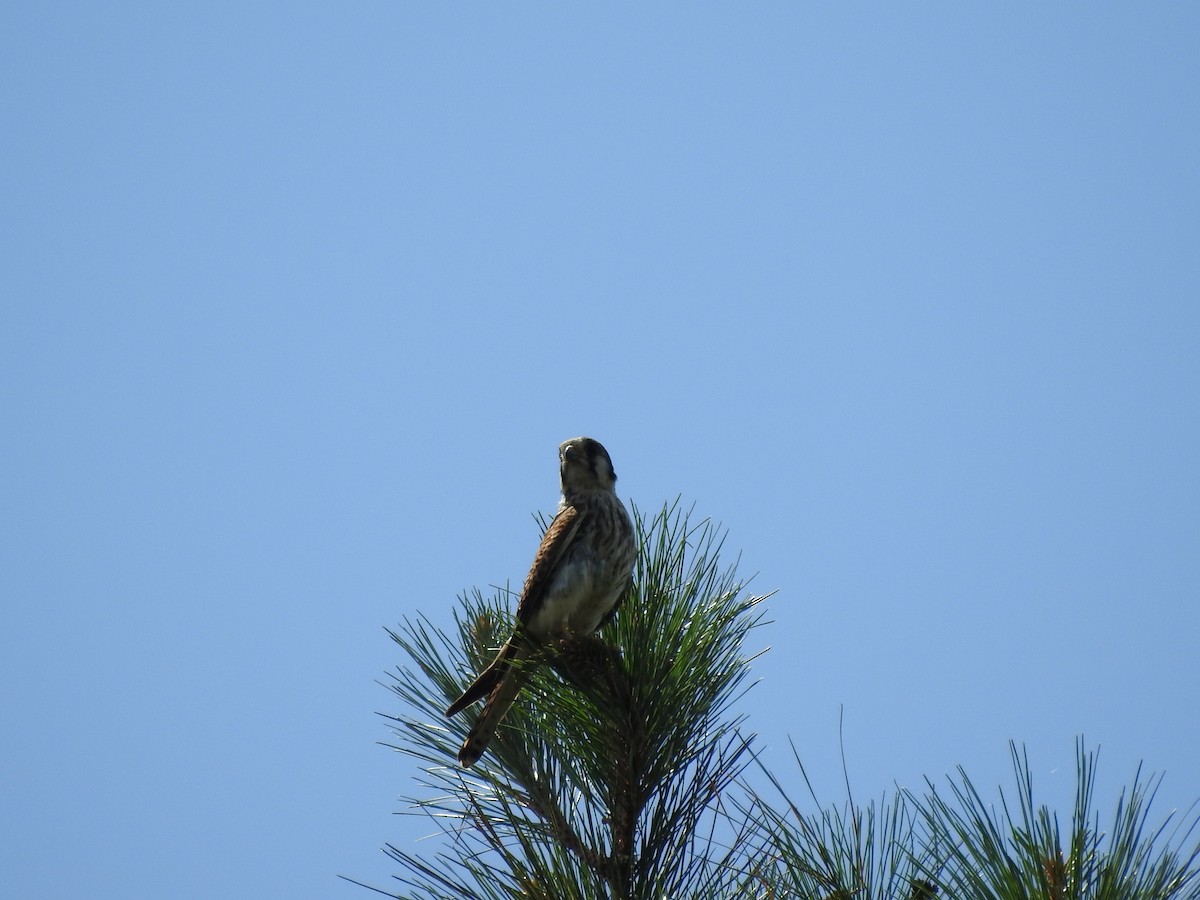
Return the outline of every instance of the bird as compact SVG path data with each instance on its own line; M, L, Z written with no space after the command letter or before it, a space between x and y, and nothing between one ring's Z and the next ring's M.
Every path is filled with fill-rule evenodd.
M614 615L629 585L636 553L632 520L615 491L616 475L609 454L600 442L583 436L563 441L559 447L561 498L556 515L546 530L525 581L517 607L514 631L492 662L444 712L449 718L486 696L483 709L458 752L458 762L468 768L480 758L521 690L545 645L591 634Z

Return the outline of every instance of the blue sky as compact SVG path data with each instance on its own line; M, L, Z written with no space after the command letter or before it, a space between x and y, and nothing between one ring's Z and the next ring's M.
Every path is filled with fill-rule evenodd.
M1200 9L1192 5L690 5L139 4L8 4L0 14L3 442L0 677L5 707L0 865L12 897L366 897L337 874L385 886L396 867L378 850L385 841L408 847L429 828L396 815L417 771L411 761L377 746L397 705L376 680L402 660L382 628L419 611L446 625L461 590L522 579L539 535L531 514L556 504L556 444L587 432L612 451L623 496L650 510L677 496L728 527L727 548L758 591L774 590L744 711L774 766L800 790L786 742L793 738L819 791L839 799L839 709L852 784L860 800L964 767L982 788L1009 782L1006 741L1026 742L1043 800L1069 799L1075 735L1100 746L1101 806L1108 811L1139 760L1164 773L1160 813L1200 798L1197 638L1200 633L1200 166Z

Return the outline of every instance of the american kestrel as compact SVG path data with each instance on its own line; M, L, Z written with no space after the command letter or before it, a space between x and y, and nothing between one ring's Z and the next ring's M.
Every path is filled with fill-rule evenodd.
M614 613L628 585L636 553L632 522L615 489L616 477L609 454L599 442L585 436L564 441L559 448L562 498L557 513L545 533L523 587L516 614L517 622L512 635L492 662L444 713L451 717L487 695L487 702L457 755L461 766L468 767L479 759L527 678L529 667L513 664L534 657L543 645L575 636L590 635Z

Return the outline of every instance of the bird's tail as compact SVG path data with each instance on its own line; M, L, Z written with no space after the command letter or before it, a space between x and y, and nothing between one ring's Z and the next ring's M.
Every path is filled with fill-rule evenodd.
M482 756L502 720L512 706L521 689L529 678L531 668L528 664L527 653L518 652L508 663L498 679L478 719L465 740L458 754L459 763L464 767L470 767Z

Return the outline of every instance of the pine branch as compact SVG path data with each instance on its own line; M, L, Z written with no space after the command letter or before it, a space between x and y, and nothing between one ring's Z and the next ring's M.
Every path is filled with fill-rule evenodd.
M476 767L466 772L454 763L470 717L446 720L441 710L486 663L512 625L510 592L464 595L450 635L420 616L389 632L408 658L387 684L404 706L390 720L397 750L421 763L411 814L425 816L443 841L430 857L387 846L404 872L396 878L409 893L390 895L424 900L513 898L643 900L747 897L780 900L1200 900L1200 841L1189 847L1200 824L1195 807L1152 828L1148 811L1161 779L1137 772L1106 831L1095 808L1095 756L1078 744L1077 791L1068 829L1035 799L1028 758L1011 745L1016 788L995 806L985 801L962 769L943 792L930 781L924 797L906 791L860 807L849 791L842 809L822 808L792 747L815 812L806 811L755 754L732 705L744 694L751 658L743 650L748 632L759 623L761 597L747 594L733 567L720 567L721 536L708 521L693 526L675 503L650 518L635 510L640 550L630 591L617 618L596 637L577 638L540 649L527 688ZM775 792L768 798L753 788L744 773L755 764Z
M1077 782L1069 832L1064 837L1056 813L1036 804L1027 753L1010 744L1016 784L1015 804L1001 791L999 810L984 801L961 767L947 798L931 783L925 798L912 798L927 828L926 848L937 861L937 879L949 896L966 900L989 898L1043 898L1047 900L1200 900L1200 842L1189 850L1185 846L1200 825L1195 806L1168 832L1173 813L1156 829L1149 830L1149 809L1162 776L1143 781L1140 766L1127 792L1122 791L1110 829L1103 830L1094 799L1096 754L1085 750L1081 738L1077 743Z
M431 861L391 848L390 853L414 876L427 897L530 896L634 898L690 895L690 886L719 883L713 871L744 867L736 848L721 848L699 825L720 820L715 804L747 763L750 740L737 733L740 719L727 715L730 704L742 694L750 660L741 650L746 634L758 621L759 597L746 595L734 569L720 566L721 536L710 522L693 525L675 503L650 518L633 510L641 550L628 596L614 622L597 637L578 638L543 648L524 694L500 728L486 756L469 772L452 764L470 717L447 721L439 713L466 680L484 664L512 622L503 591L487 600L477 591L460 599L456 636L443 634L424 618L404 622L392 635L411 661L397 670L389 686L408 708L390 719L397 738L393 748L422 762L421 796L412 798L415 813L429 816L450 843ZM743 838L736 828L728 830L735 843Z

